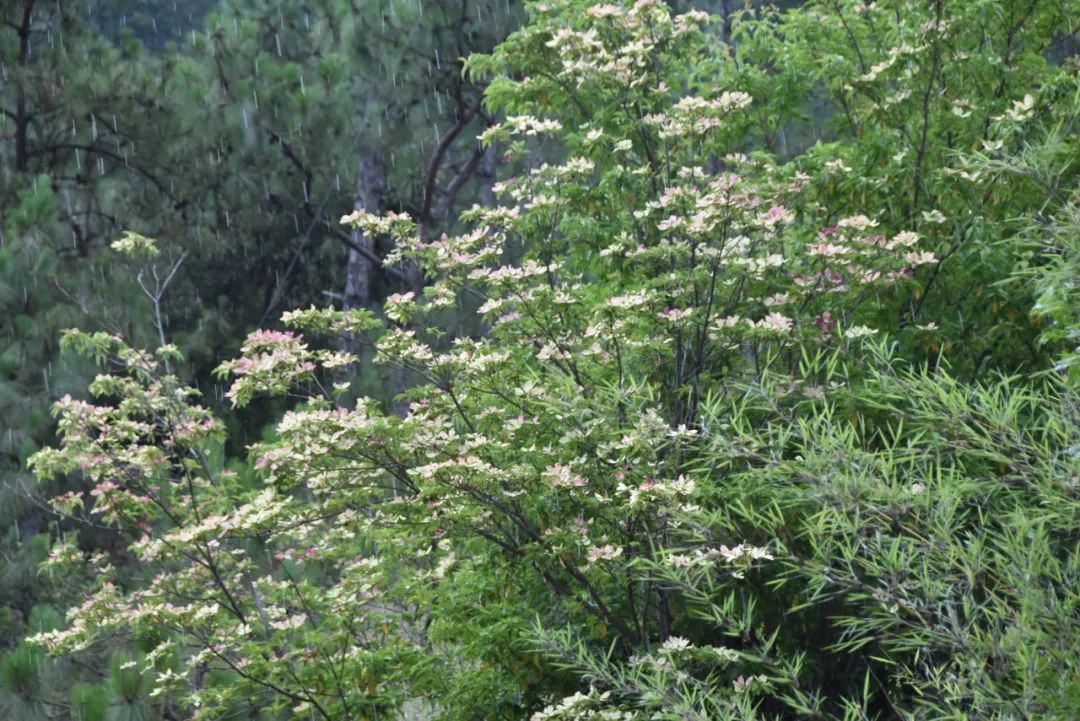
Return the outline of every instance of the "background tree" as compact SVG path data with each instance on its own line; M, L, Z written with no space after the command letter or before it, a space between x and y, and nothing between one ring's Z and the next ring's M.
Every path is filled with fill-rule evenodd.
M183 346L191 362L183 373L214 401L221 397L207 373L246 331L289 307L340 297L354 240L335 220L353 208L359 167L385 144L392 144L377 203L422 208L441 224L478 167L471 138L482 121L473 113L455 129L454 107L477 94L460 76L460 55L489 46L515 22L513 4L464 4L450 12L437 7L425 14L420 3L385 4L378 13L368 4L224 3L201 24L210 5L160 8L150 4L28 3L6 5L3 29L3 146L3 301L7 306L0 406L3 416L5 543L5 638L20 638L37 603L62 601L74 587L47 583L35 571L45 552L46 513L21 471L29 455L52 437L48 405L66 392L78 393L83 365L59 353L56 334L66 326L98 327L143 340L163 335ZM159 237L166 269L183 257L167 295L151 303L129 267L102 256L102 248L130 228ZM383 271L378 246L363 257L372 285L364 304L370 304L404 278L403 269ZM259 412L234 425L236 448L262 435ZM83 530L83 547L114 550L115 537ZM36 684L50 702L70 704L63 686ZM40 658L23 653L31 678L39 678ZM368 376L362 384L379 394L386 379ZM138 39L149 41L157 54L143 52ZM160 311L163 328L155 328L155 311Z

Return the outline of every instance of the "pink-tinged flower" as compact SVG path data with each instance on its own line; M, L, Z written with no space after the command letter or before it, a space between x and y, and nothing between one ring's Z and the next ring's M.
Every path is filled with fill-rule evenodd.
M821 331L826 334L830 333L836 328L836 323L831 318L831 312L826 311L820 315L816 316L814 321Z
M759 321L751 322L754 327L774 332L783 333L790 331L793 327L793 323L791 319L777 312L772 312Z
M659 222L657 228L662 232L666 232L669 230L676 229L684 224L684 220L678 216L670 215L669 217Z
M590 547L587 551L587 559L590 564L597 562L599 560L612 560L618 557L622 554L622 549L606 543L605 545L597 547Z
M586 10L587 14L597 18L601 18L621 15L623 11L617 6L610 3L606 3L589 8Z
M571 467L560 463L556 463L545 470L544 477L556 487L580 487L586 485L587 481L581 476L576 474Z
M790 302L790 299L786 293L777 293L765 299L764 303L766 307L773 307L785 305Z
M665 310L657 314L657 319L674 323L684 320L692 314L693 309L673 309L665 308Z
M761 214L758 218L759 223L768 228L774 228L778 225L789 223L793 220L794 216L789 210L780 205L774 205L765 212Z
M743 319L737 316L732 315L722 318L718 318L714 323L714 328L719 329L725 329L734 327L743 321Z
M905 255L905 259L911 266L915 267L926 264L932 263L936 261L936 257L933 253L924 251L922 252L910 252Z
M838 273L830 269L828 269L822 273L822 277L826 280L834 284L841 284L844 282L844 278Z
M259 329L249 334L247 338L247 342L252 345L264 345L278 343L290 342L299 339L296 334L286 331L280 331L263 329Z

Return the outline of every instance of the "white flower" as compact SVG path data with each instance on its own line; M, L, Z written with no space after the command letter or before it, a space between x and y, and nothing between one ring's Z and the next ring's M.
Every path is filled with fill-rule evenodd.
M673 636L665 640L659 649L661 653L673 653L691 648L692 644L686 639L681 637Z
M154 240L140 234L130 231L126 231L121 238L112 242L110 246L113 250L132 257L149 257L156 256L159 251Z
M1032 116L1032 111L1034 107L1034 97L1030 94L1026 94L1022 100L1014 101L1013 107L1006 112L1004 116L997 116L995 119L1007 118L1016 122L1022 122Z
M860 231L877 226L878 222L869 218L864 215L857 215L851 217L845 218L838 221L837 226L841 228L853 228Z
M855 339L864 337L871 336L877 333L877 330L864 326L854 326L844 331L844 337L851 339Z
M691 440L699 435L699 431L688 427L684 424L680 424L677 428L669 429L667 433L668 436L679 440Z
M892 238L893 239L886 244L886 248L891 250L897 247L911 247L918 241L919 237L917 233L910 231L902 231Z

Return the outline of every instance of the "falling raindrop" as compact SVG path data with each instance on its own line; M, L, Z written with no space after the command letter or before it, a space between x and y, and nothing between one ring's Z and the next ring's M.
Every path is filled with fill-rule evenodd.
M151 18L152 28L155 35L158 34L158 29L156 23L156 18L152 15Z
M226 227L229 228L231 227L230 218L230 216L228 211L227 208L224 212L225 217Z
M303 75L301 75L300 78L300 87L301 93L302 95L306 95L305 86Z
M91 137L93 141L97 141L97 136L96 117L95 115L91 114Z
M75 155L77 170L82 170L81 162L80 151L76 147L75 151Z
M114 130L114 133L118 133L117 121L116 116L114 113L112 116L112 126Z
M275 41L278 58L282 56L282 52L279 34L275 33Z
M248 118L246 108L242 108L242 116L245 130L249 128Z
M436 65L437 68L441 69L441 66L439 53L438 48L434 48L434 54Z

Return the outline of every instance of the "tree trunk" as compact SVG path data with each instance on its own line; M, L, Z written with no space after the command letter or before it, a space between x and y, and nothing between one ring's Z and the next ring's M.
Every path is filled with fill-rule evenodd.
M352 243L357 247L367 251L368 255L351 248L348 253L343 305L345 309L370 307L372 300L372 280L374 268L370 257L375 254L375 240L359 229L352 229L351 234ZM354 209L371 213L378 213L381 209L381 198L385 183L385 169L381 150L376 150L362 159L358 168Z
M492 208L496 206L496 200L493 188L497 177L498 155L496 146L493 142L485 148L481 162L481 182L479 192L479 203L485 207Z
M26 79L25 76L16 78L15 140L15 172L25 172L28 167L28 135L29 117L26 105L25 86ZM28 1L24 6L20 25L17 29L19 40L19 47L18 64L21 69L25 69L29 62L30 50L30 36L33 6L33 2Z

